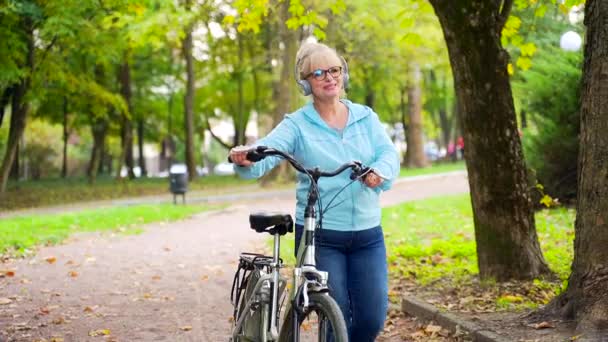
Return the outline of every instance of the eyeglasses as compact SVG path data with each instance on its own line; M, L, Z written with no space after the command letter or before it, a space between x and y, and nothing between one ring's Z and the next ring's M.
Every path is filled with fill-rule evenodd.
M335 66L324 70L325 69L317 69L308 74L306 77L307 78L311 76L316 80L318 81L322 81L326 79L327 78L327 74L330 74L334 79L340 76L341 75L342 67L340 66Z

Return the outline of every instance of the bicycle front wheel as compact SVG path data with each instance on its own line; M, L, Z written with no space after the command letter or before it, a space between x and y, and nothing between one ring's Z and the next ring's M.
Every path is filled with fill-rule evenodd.
M309 306L306 311L298 316L297 328L294 328L294 317L292 308L288 311L282 326L279 339L280 342L291 342L295 340L295 335L299 336L299 341L306 342L348 342L348 335L346 325L341 311L335 300L326 293L309 293Z

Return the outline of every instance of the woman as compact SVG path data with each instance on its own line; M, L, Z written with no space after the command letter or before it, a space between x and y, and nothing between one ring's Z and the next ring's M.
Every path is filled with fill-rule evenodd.
M332 170L349 161L358 160L373 169L362 182L356 182L340 193L323 218L323 227L316 240L316 259L318 269L329 272L329 285L332 295L338 303L345 317L351 341L372 342L383 328L388 304L388 276L385 245L380 224L381 216L379 202L379 192L389 189L399 170L398 154L376 114L369 108L340 98L349 78L347 64L334 50L323 44L306 42L298 51L296 59L296 80L304 95L312 95L312 101L286 117L269 135L257 141L255 145L265 145L291 154L307 168L318 167L322 170ZM246 178L260 177L277 165L282 160L270 157L256 163L246 160L246 152L236 148L229 152L237 173ZM296 252L303 230L303 221L309 179L303 175L298 175L296 218ZM340 189L351 181L346 171L337 177L319 179L319 185L322 202L328 203Z

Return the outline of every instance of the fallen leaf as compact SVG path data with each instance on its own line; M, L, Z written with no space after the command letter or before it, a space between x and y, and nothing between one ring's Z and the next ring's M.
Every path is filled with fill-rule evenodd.
M143 298L148 299L152 298L154 296L150 293L144 293L143 296Z
M209 278L209 276L207 275L203 275L201 278L202 281L207 281Z
M555 328L555 326L548 322L544 321L540 323L538 323L533 325L533 328L539 330L537 329Z
M48 262L46 263L52 264L56 262L57 260L55 256L50 256L44 259Z
M52 322L53 324L57 325L66 323L66 320L62 317L58 317L52 320Z
M424 332L420 331L417 331L417 332L410 334L411 338L416 339L423 338L427 336Z
M186 331L190 331L192 330L192 326L183 326L179 328L181 329L179 330Z
M51 338L50 342L64 342L64 338L60 337L55 337Z
M160 280L161 280L161 276L157 275L156 275L152 277L152 279L157 281Z
M6 305L12 303L12 300L8 298L1 298L0 296L0 305Z
M92 307L88 306L87 306L82 310L87 313L92 313L99 307L96 305Z
M70 277L77 277L79 275L78 272L74 271L69 271L68 274Z
M97 330L93 330L89 332L89 336L95 337L98 336L106 336L111 334L109 333L111 333L109 329L99 329Z
M425 332L430 334L434 333L437 333L441 331L442 327L441 326L429 324L425 329Z
M171 248L167 247L164 247L163 250L169 252L167 251L171 251Z
M41 312L44 316L45 315L50 313L50 309L47 307L43 307L41 308L40 309L40 314Z
M10 270L4 270L0 271L0 277L5 277L3 276L9 277L13 277L15 276L15 272L16 271L8 269Z

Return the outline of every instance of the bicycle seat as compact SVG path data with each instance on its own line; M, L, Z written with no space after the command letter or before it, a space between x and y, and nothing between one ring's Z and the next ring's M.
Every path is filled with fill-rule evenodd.
M293 222L292 218L290 214L278 213L274 213L261 212L250 214L249 219L251 228L258 232L267 232L274 236L277 232L281 235L285 234L293 231ZM267 229L271 227L271 229Z

